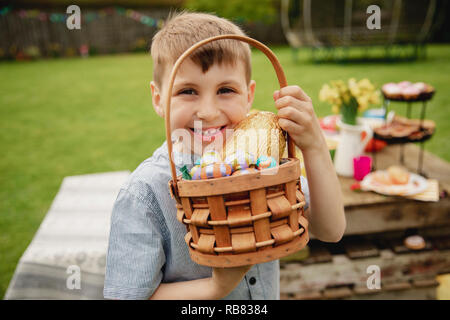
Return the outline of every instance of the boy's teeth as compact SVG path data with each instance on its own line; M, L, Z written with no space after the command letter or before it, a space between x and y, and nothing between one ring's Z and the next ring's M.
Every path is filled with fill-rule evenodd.
M201 134L205 136L213 135L217 133L219 130L219 128L210 128L212 129L208 129L203 131L204 130L198 130L200 129L195 130L195 133Z
M207 135L211 135L215 134L218 130L219 129L210 129L206 130L205 134Z

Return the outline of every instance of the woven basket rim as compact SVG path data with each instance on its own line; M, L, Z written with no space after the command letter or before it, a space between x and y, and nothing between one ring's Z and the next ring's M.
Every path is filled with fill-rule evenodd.
M196 197L218 195L228 194L252 190L268 187L281 184L298 179L301 173L300 166L300 160L296 158L283 158L288 160L287 162L280 165L275 168L267 169L266 173L277 170L275 175L264 174L260 171L243 175L222 177L218 178L198 180L185 180L181 179L181 174L178 178L177 188L179 197Z

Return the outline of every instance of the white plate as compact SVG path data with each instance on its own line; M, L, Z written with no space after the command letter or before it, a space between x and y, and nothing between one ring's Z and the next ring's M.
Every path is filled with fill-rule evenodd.
M388 175L386 171L375 171L365 176L360 185L363 190L368 191L373 191L382 194L386 195L401 196L408 196L418 194L424 192L427 188L427 180L423 177L414 173L410 173L410 175L408 183L403 185L390 185L382 184L374 180L373 177L377 174L384 174Z

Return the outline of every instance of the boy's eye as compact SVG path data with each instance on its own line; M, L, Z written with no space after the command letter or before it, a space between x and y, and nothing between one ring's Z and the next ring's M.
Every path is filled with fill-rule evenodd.
M194 89L184 89L180 91L179 94L193 95L197 93L196 92Z
M223 87L225 88L220 88L218 91L219 95L220 94L232 93L236 91L232 89L227 87Z

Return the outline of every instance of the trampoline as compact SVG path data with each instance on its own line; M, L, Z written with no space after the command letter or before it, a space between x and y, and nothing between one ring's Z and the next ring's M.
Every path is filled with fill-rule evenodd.
M286 38L295 53L300 48L308 47L312 49L312 57L314 61L333 60L346 60L356 58L351 56L349 48L358 47L363 54L357 58L365 60L373 58L392 59L415 59L425 55L425 45L432 33L444 19L444 12L443 8L447 3L436 0L407 1L399 0L369 0L326 0L322 1L302 0L281 0L281 23ZM380 29L368 29L366 21L373 13L367 13L367 8L371 5L377 5L380 9ZM370 53L376 53L375 57Z

